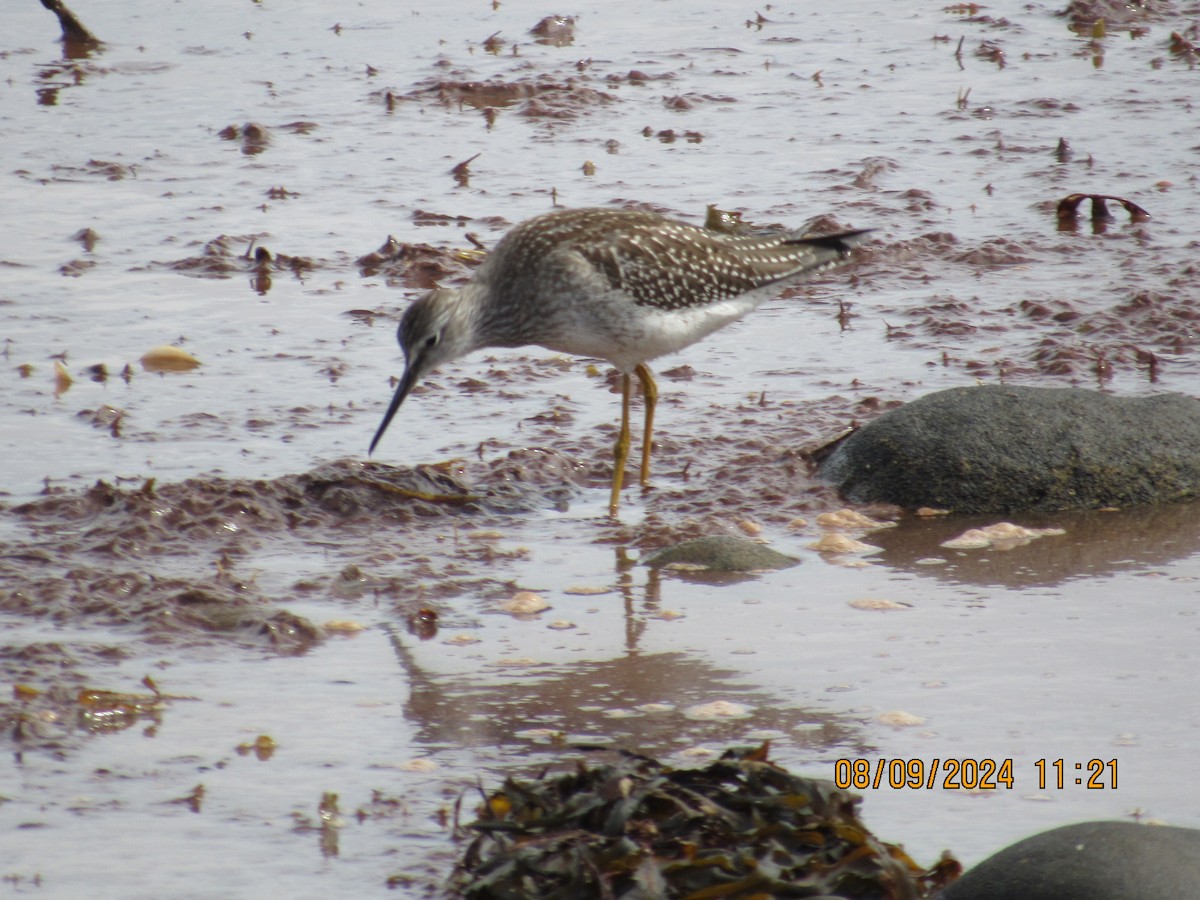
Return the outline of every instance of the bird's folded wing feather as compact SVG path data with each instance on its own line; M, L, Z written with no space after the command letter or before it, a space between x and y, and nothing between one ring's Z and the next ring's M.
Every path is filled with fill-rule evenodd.
M635 303L669 310L708 305L838 261L847 255L858 232L816 238L772 237L729 240L690 231L677 235L670 233L638 233L617 235L607 242L573 248L616 289L625 292Z

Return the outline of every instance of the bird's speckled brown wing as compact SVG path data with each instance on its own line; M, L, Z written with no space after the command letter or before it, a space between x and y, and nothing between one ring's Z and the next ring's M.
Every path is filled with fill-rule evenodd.
M762 237L728 238L688 226L659 222L652 228L626 228L605 241L580 244L573 248L609 280L611 285L627 294L636 304L669 310L708 305L815 270L826 268L846 258L861 231L814 238L796 238L785 235Z

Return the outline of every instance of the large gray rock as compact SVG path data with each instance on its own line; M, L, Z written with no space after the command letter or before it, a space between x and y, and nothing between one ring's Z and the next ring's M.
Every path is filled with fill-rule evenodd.
M941 894L941 900L1129 900L1177 900L1200 897L1200 831L1188 828L1142 825L1129 822L1101 821L1069 825L1033 836L1004 849L975 866Z
M887 502L907 508L936 507L962 513L992 513L1155 504L1200 498L1200 401L1178 394L1118 398L1092 390L989 385L950 389L931 394L881 416L847 437L821 465L820 476L836 485L847 499L857 502Z

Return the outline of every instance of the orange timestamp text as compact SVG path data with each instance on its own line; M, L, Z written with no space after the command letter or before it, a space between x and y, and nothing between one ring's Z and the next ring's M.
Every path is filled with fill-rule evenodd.
M974 758L890 759L842 758L834 762L834 784L841 789L881 789L1012 790L1017 782L1016 767L1012 759ZM1104 760L1096 758L1075 763L1064 759L1051 760L1043 758L1033 762L1038 789L1063 789L1072 785L1094 790L1117 789L1117 759Z

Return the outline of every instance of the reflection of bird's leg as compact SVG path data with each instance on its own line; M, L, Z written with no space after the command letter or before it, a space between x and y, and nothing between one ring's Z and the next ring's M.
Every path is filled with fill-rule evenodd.
M652 432L654 416L658 397L658 391L655 381L651 372L645 364L638 364L635 369L643 389L645 408L645 418L643 442L643 452L641 472L641 483L643 487L648 486L652 446Z
M621 379L622 389L622 410L620 431L614 450L614 464L612 488L610 503L610 515L616 515L619 504L620 493L625 469L631 446L630 420L631 379L628 374L622 373Z

